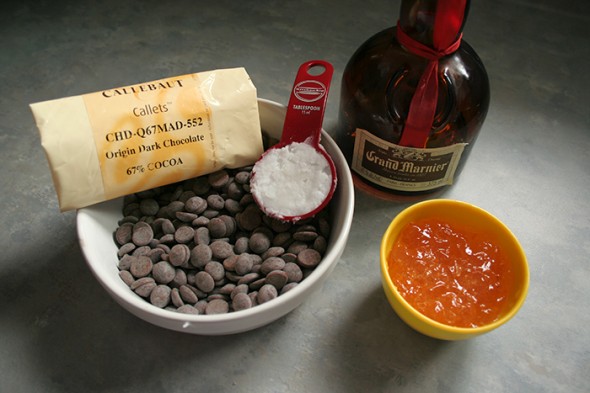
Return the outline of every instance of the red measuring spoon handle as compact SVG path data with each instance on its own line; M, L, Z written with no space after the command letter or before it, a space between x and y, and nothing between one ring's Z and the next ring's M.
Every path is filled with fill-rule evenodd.
M321 131L328 94L333 73L333 66L328 62L321 60L311 60L301 65L297 73L289 101L281 139L280 145L285 145L294 142L303 142L311 137L311 142L313 146L318 146L321 138ZM313 70L313 74L309 72Z

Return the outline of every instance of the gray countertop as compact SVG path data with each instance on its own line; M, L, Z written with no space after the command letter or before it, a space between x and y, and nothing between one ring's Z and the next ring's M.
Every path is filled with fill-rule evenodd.
M380 286L378 253L381 236L391 219L407 205L383 201L358 191L350 239L338 265L321 289L296 310L272 324L247 333L221 337L192 336L155 327L131 315L116 304L90 274L76 239L75 212L60 213L49 169L28 104L187 73L239 66L246 67L262 97L286 104L297 66L307 60L319 58L332 62L336 68L324 127L332 133L336 119L341 75L348 58L367 37L396 23L400 1L277 1L99 1L7 1L0 16L0 210L3 234L0 238L0 392L170 392L586 392L590 391L590 261L590 79L590 3L583 1L473 1L464 36L482 58L490 75L492 99L488 117L460 180L443 195L479 205L502 219L520 239L530 262L531 284L527 301L514 319L500 329L472 340L443 343L410 330L391 310Z

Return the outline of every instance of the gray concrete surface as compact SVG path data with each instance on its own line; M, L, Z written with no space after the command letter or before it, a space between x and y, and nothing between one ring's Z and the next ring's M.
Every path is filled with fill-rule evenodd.
M528 299L519 314L503 328L470 341L449 343L432 340L409 329L391 310L380 287L378 253L380 238L391 219L408 204L385 202L358 191L353 227L348 245L332 276L308 302L273 324L248 333L224 337L200 337L163 330L134 317L115 304L89 272L77 243L74 212L60 213L49 170L28 103L210 69L245 66L263 98L285 103L299 63L316 57L332 62L336 69L324 128L331 132L336 121L340 78L348 57L368 36L395 23L400 0L334 1L113 1L87 2L81 1L5 1L0 14L0 165L0 392L383 392L590 392L590 299L588 295L590 242L590 86L588 72L590 65L590 7L588 1L473 1L464 37L475 48L488 68L492 91L490 112L461 180L442 196L473 202L500 217L518 235L530 260L531 284Z

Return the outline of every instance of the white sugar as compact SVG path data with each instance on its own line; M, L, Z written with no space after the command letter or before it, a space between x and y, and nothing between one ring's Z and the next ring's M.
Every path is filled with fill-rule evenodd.
M271 214L280 218L304 215L316 209L327 197L333 181L329 164L324 156L307 143L292 143L279 149L270 149L256 164L253 170L253 178L251 184L251 191L267 213Z

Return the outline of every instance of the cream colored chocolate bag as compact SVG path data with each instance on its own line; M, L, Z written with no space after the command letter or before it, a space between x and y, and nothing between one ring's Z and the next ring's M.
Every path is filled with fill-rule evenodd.
M263 151L262 139L255 87L243 67L190 74L82 95L37 103L30 105L52 173L61 211L75 209L136 192L214 172L223 168L234 168L254 163Z

